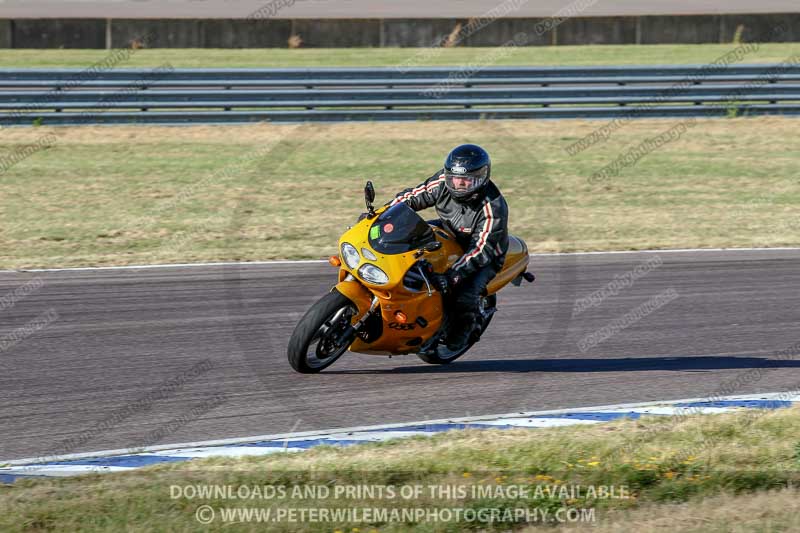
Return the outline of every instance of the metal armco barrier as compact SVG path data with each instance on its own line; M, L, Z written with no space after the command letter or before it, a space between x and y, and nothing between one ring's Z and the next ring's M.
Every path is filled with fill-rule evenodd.
M800 56L780 64L709 66L587 67L546 68L542 67L495 67L478 69L440 68L193 69L113 69L101 73L76 69L0 69L0 125L62 125L116 123L218 123L312 121L516 118L576 118L730 116L773 114L800 115Z

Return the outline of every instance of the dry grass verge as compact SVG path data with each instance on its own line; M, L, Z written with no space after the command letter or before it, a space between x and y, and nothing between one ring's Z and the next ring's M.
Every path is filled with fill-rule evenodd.
M735 414L627 419L605 424L533 430L472 430L344 448L321 447L299 454L281 454L240 459L220 458L165 465L123 474L103 474L64 479L24 480L0 489L0 530L146 530L193 531L198 525L195 514L201 505L211 505L217 512L212 530L256 531L266 526L252 518L223 524L220 509L254 508L276 512L289 509L418 508L430 510L453 509L496 509L508 513L520 508L541 518L534 526L600 527L599 531L658 531L669 521L674 531L796 530L798 512L797 493L790 490L800 479L798 456L800 408L776 410L748 410ZM481 528L496 530L525 527L526 523L510 521L482 522L452 519L440 522L408 519L359 521L270 521L270 531L405 531L457 531ZM384 494L333 494L338 486L394 486L398 495L404 486L464 487L464 495L436 493L426 489L411 498L391 498ZM234 493L247 486L249 494L267 495L268 487L286 487L286 496L246 497L188 494L186 486L229 486ZM559 512L593 512L594 522L554 523ZM293 487L329 487L329 494L293 496ZM611 492L601 494L601 485Z
M366 179L374 180L380 202L438 170L445 154L456 144L469 141L484 145L493 156L493 176L510 203L510 229L525 239L532 251L550 251L799 245L796 210L800 200L800 151L794 118L740 118L700 120L678 139L668 143L603 181L590 183L590 176L645 139L675 126L671 120L634 120L617 130L609 139L572 156L565 149L602 125L604 121L498 121L172 127L13 128L0 131L0 158L35 143L42 135L55 135L55 143L16 163L0 175L0 268L106 265L199 261L321 258L334 252L338 237L363 209L362 186Z

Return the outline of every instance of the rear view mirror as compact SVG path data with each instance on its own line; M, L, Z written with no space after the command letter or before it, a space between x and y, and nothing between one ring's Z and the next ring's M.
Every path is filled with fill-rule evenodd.
M375 212L374 208L372 204L375 198L375 192L374 187L371 181L367 181L366 185L364 189L364 194L369 218L375 216Z
M371 181L367 181L366 185L364 189L365 200L368 207L371 205L375 198L375 192L374 187Z

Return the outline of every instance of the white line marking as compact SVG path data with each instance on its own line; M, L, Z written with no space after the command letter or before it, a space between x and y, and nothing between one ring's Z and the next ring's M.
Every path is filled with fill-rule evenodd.
M575 425L589 425L603 422L599 420L565 419L567 418L535 418L523 418L503 419L495 421L491 421L481 422L482 425L493 426L512 425L521 428L537 428L560 427Z
M324 438L336 434L360 432L389 429L400 431L405 427L420 425L500 421L504 418L518 419L523 418L535 418L539 415L552 415L572 413L606 411L615 411L656 406L667 406L679 403L746 400L776 400L800 402L800 394L794 394L794 391L718 397L707 397L607 405L558 409L539 411L475 416L389 424L370 426L364 426L256 436L153 446L144 448L137 448L135 452L130 449L120 449L71 454L59 456L30 458L5 461L0 460L0 466L15 466L48 462L59 462L72 460L144 453L183 449L220 446L286 439L303 440L302 438ZM791 396L786 394L792 392Z
M8 269L0 270L1 273L83 271L130 270L180 268L190 268L224 266L259 266L328 263L326 259L310 260L278 260L239 262L182 263L174 264L156 264L90 267L47 268L33 269ZM598 255L641 254L706 252L761 252L784 251L800 251L800 247L775 247L771 248L696 248L674 249L625 250L609 251L561 252L550 252L530 253L529 256L536 257L565 256Z
M636 250L600 251L568 252L529 253L530 256L591 255L637 254L648 253L658 254L659 253L676 253L699 252L759 252L782 251L800 251L800 247L784 247L758 248L747 247L743 248L695 248L673 249L658 249Z
M217 457L244 457L270 455L276 453L289 453L303 451L302 449L277 447L272 448L268 447L251 447L237 446L235 447L220 447L172 450L157 452L152 454L156 456L169 457L198 458Z
M271 260L269 261L235 262L188 263L176 264L125 265L121 266L86 267L52 268L32 269L0 270L0 272L50 272L73 271L89 271L122 270L157 269L170 268L188 268L203 267L226 266L256 266L290 264L317 263L327 263L327 260Z
M89 465L49 465L47 466L36 466L14 469L0 469L0 473L4 474L28 476L67 477L76 475L94 473L122 472L134 470L141 467L125 467L111 466Z
M333 440L361 440L365 441L374 440L385 440L393 438L402 438L416 436L430 436L432 432L409 430L407 431L400 430L396 431L382 431L379 433L371 432L349 433L336 433L326 435L326 438ZM291 442L288 438L285 442Z

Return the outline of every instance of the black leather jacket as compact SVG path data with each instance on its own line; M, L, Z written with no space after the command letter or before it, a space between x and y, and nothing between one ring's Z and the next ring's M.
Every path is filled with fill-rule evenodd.
M447 229L453 232L466 253L451 267L464 277L489 265L498 270L502 267L508 247L508 231L507 227L508 211L507 203L495 184L491 180L487 183L478 198L471 202L462 203L453 198L446 187L444 174L442 169L417 187L407 189L398 194L390 205L400 202L404 202L416 211L435 206L438 215Z

